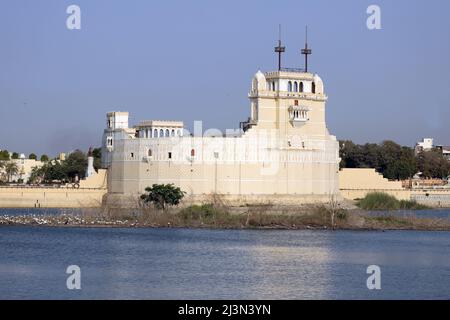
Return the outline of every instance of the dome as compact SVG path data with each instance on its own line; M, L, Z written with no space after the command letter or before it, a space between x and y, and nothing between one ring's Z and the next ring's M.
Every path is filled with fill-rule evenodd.
M266 89L266 79L264 75L261 71L258 71L255 75L252 84L252 89L255 90L261 91Z
M322 80L320 76L316 74L314 76L314 81L316 85L316 92L319 93L323 94L324 92L324 85Z

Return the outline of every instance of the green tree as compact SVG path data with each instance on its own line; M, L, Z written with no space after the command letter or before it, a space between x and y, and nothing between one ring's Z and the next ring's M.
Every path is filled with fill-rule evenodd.
M45 154L44 154L40 157L40 161L43 162L48 162L49 161L49 157Z
M13 152L11 158L15 160L18 159L19 159L19 154L17 152Z
M40 166L42 167L34 166L36 167L32 167L32 168L29 179L27 180L28 184L38 184L43 181L45 175L45 171L44 170L45 166Z
M19 169L16 163L12 161L5 163L4 169L6 173L8 180L8 182L11 182L12 176L17 175L19 171Z
M178 187L176 187L172 184L153 184L152 187L148 187L145 189L146 193L140 196L145 204L152 203L154 204L156 208L160 209L165 210L167 206L171 206L178 205L184 196L185 192L184 192Z
M7 150L4 150L0 151L0 161L6 161L10 160L10 156L8 151Z
M101 148L96 148L94 149L93 149L92 153L94 157L94 167L98 172L98 169L101 169Z
M73 180L77 175L79 179L80 179L84 178L87 166L87 159L86 154L79 150L75 150L75 151L71 153L63 163L63 166L66 174L68 178L70 178L73 182Z
M37 155L33 153L31 153L28 158L33 160L37 160Z
M443 157L442 153L438 150L433 150L431 151L421 152L418 157L418 166L424 177L429 178L436 178L440 179L445 178L450 174L450 163L447 159Z
M43 166L44 176L44 181L48 183L50 183L53 181L60 181L65 182L68 178L67 170L65 166L66 165L64 165L57 161L54 162L56 163L50 163L50 162Z

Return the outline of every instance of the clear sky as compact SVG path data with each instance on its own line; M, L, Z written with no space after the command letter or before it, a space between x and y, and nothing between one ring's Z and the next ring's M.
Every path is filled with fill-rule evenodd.
M390 139L410 146L423 137L434 137L439 144L450 145L450 0L413 1L409 0L285 1L239 0L216 1L78 0L1 0L0 8L0 149L27 153L34 152L51 154L100 145L106 112L115 110L130 111L132 124L147 119L183 120L189 128L195 120L204 120L204 128L235 128L249 116L248 93L252 77L258 70L267 71L276 69L277 59L273 51L278 35L278 24L282 24L284 42L287 48L284 58L284 67L303 67L303 59L299 53L304 41L304 27L308 24L310 32L309 41L313 51L310 61L310 70L321 75L328 95L327 114L328 128L340 139L351 139L358 143L375 142ZM67 30L66 25L66 8L73 3L81 7L81 30ZM366 27L367 7L375 3L381 7L381 30L370 30Z

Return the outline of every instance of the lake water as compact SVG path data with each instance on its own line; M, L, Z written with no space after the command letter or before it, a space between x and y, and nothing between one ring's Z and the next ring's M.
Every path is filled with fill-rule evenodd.
M424 232L404 231L386 232L322 231L281 231L157 229L12 227L0 227L0 299L363 299L450 299L450 232ZM70 265L78 265L81 269L81 290L67 290L65 269ZM381 269L381 290L368 290L366 284L367 277L366 270L369 265L378 265Z

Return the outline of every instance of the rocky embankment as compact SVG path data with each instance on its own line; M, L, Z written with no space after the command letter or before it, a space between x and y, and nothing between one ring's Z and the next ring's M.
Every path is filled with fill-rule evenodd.
M47 216L37 215L6 215L0 216L0 225L27 226L84 226L82 227L93 226L97 227L106 226L132 226L133 224L129 220L97 218L90 218L74 215L68 215L64 214L62 215Z

